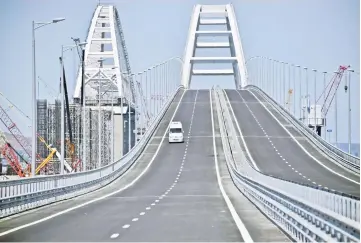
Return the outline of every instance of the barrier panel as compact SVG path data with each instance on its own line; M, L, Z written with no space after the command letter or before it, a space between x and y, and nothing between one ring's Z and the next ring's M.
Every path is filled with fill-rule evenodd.
M240 191L276 224L296 240L299 241L336 241L359 242L360 234L360 201L356 199L317 189L274 178L260 173L253 168L241 148L225 96L225 90L216 89L214 92L223 148L226 159L229 172L234 183Z

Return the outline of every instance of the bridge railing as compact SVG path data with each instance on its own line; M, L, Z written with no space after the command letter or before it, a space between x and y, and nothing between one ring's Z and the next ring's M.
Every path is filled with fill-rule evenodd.
M232 180L239 190L274 222L296 240L301 241L359 241L360 233L360 204L359 200L350 198L281 180L275 178L269 177L254 170L245 155L240 146L236 131L227 104L224 91L217 89L215 92L216 107L224 153Z
M290 122L319 149L325 153L329 156L334 159L335 162L359 174L360 172L360 158L357 157L343 151L331 144L326 141L321 137L310 129L302 122L295 117L286 109L280 105L271 97L261 89L254 85L249 85L244 88L255 91L259 94L271 105L284 117Z
M35 178L29 178L7 181L0 181L0 218L4 217L37 207L73 197L93 191L106 185L113 181L125 173L135 162L142 153L169 107L176 96L184 87L180 86L169 96L168 100L164 105L158 114L153 120L148 129L137 144L132 148L130 152L117 161L103 167L83 172L61 175L39 176Z

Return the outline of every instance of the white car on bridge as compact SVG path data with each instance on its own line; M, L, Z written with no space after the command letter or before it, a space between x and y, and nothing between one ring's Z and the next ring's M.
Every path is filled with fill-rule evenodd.
M172 121L169 127L169 143L179 142L183 143L184 142L184 138L183 133L182 123L178 121L174 121L173 123Z

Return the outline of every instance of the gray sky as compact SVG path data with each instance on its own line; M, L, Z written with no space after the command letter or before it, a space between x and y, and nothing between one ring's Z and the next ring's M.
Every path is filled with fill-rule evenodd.
M360 35L359 16L360 4L358 0L276 1L248 1L233 1L236 13L244 51L246 58L261 55L323 71L333 72L341 64L350 64L359 72ZM0 50L3 56L0 60L1 82L0 91L15 103L27 114L31 116L31 81L32 77L31 46L31 20L47 21L57 17L65 17L66 21L45 27L36 32L37 48L37 74L58 92L60 70L58 60L62 45L72 44L70 37L79 37L84 40L97 0L1 0L0 5L0 18L3 34L0 40ZM194 4L225 4L229 1L214 0L204 1L184 0L160 1L142 0L131 1L113 0L120 14L131 63L132 71L137 72L170 57L183 55L190 18ZM353 142L359 142L360 127L359 98L360 90L359 75L352 75L352 82L352 118ZM344 91L342 82L338 95L339 109L339 142L347 142L347 96ZM216 83L226 88L233 88L231 79L217 79L193 78L192 88L207 88ZM74 80L75 72L74 66L75 55L69 52L66 57L66 65L71 95L75 86ZM30 135L29 122L10 109L10 114L24 133ZM51 98L48 88L41 84L40 93L41 98ZM328 123L330 128L334 128L334 120L330 119ZM4 99L0 97L1 105L7 104ZM330 117L334 117L332 108L329 113ZM322 90L316 90L320 94Z

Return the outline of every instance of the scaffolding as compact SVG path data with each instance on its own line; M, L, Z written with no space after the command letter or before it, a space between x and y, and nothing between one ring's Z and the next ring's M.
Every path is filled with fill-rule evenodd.
M37 100L37 118L38 116L37 123L37 132L41 137L46 138L47 136L48 129L47 128L48 123L47 110L47 100ZM47 157L49 153L47 148L45 147L43 143L37 142L37 151L38 153L42 158L46 158Z
M109 106L105 106L101 107L101 121L98 123L98 115L99 111L97 106L87 106L85 110L85 127L83 127L82 121L80 118L82 114L82 109L80 105L76 104L69 104L70 114L74 147L74 158L83 158L83 143L85 143L86 157L86 170L96 169L99 165L99 153L101 153L101 167L111 163L111 153L112 131L111 110ZM38 100L38 113L37 126L39 135L43 137L48 144L57 148L60 153L61 151L61 102L56 99L54 104L49 104L44 100ZM60 160L54 156L49 162L48 168L46 172L48 174L56 174L60 172ZM69 143L65 142L65 159L75 165L79 161L72 161L73 158L71 157ZM47 157L49 151L43 143L38 142L37 148L42 157ZM70 136L67 123L65 123L65 140L69 141ZM99 123L101 127L101 151L99 151ZM85 133L84 140L82 134L79 134L79 130ZM67 115L65 112L65 122L67 119Z

